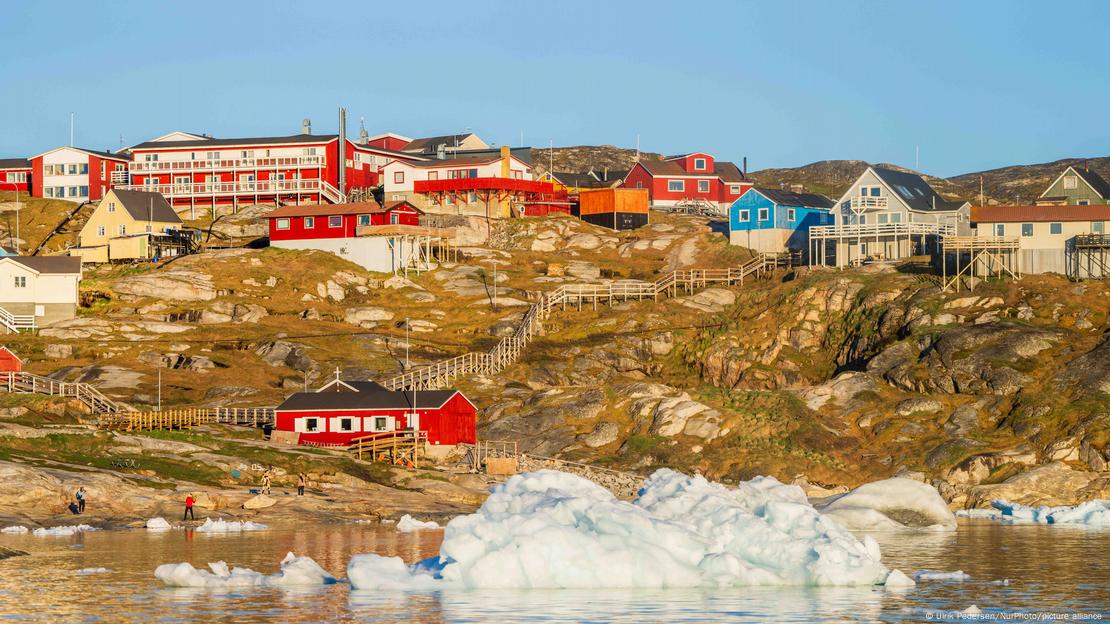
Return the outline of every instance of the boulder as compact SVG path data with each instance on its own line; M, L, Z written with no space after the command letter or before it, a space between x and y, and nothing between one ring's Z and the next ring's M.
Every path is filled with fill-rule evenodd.
M565 271L566 275L580 279L587 280L595 280L600 278L601 272L598 267L588 262L582 261L572 261L567 263Z
M75 349L73 345L65 344L50 344L45 347L44 352L45 357L52 359L68 359L74 355Z
M255 353L261 356L264 362L271 366L285 366L302 371L306 371L312 368L314 364L313 360L308 356L305 348L301 345L280 340L276 341L263 343L256 347Z
M722 288L709 288L691 296L677 299L679 303L703 312L718 312L735 303L736 299L735 293L730 290Z
M908 416L918 412L927 413L933 413L942 410L944 405L935 399L929 398L911 398L900 402L895 409L896 414L902 416Z
M355 307L346 309L344 318L344 322L355 325L366 327L373 327L379 321L386 321L394 319L394 314L384 308L378 307Z
M1098 479L1098 473L1075 470L1063 462L1053 462L1032 469L1011 477L999 484L979 485L971 489L968 499L969 507L988 507L991 501L1000 499L1029 506L1043 506L1074 505L1088 500L1081 491Z
M270 507L277 503L277 500L265 494L259 494L247 500L242 504L242 508L250 510L262 509Z
M579 440L589 448L595 448L602 447L617 441L619 434L619 428L616 423L608 422L599 422L591 432L580 437Z
M112 286L117 293L137 297L151 297L164 300L183 301L208 301L216 298L217 291L210 275L196 271L178 269L165 272L155 271L122 277Z

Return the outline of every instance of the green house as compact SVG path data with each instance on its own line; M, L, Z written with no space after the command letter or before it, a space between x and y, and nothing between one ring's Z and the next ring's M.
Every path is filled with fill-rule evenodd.
M1095 172L1085 166L1081 168L1069 166L1044 192L1036 201L1036 205L1101 205L1110 204L1110 184Z

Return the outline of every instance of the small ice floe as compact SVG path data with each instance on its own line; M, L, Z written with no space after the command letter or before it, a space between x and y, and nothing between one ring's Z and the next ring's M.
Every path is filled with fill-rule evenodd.
M7 534L26 534L31 530L24 526L15 525L17 526L10 526L0 529L0 533Z
M985 519L994 520L999 520L1002 515L1000 511L993 509L984 509L977 508L973 509L960 509L955 512L955 516L959 517Z
M434 521L423 521L412 518L409 514L405 514L398 520L396 527L398 531L405 532L411 532L421 530L426 530L441 529L440 525Z
M892 478L863 485L843 494L828 497L815 502L814 506L825 515L834 518L849 529L862 531L900 529L952 530L956 529L956 519L937 490L929 485L909 478Z
M177 587L193 587L214 589L260 587L292 587L315 586L334 584L337 580L308 556L297 556L290 551L281 562L279 572L270 575L266 575L247 568L230 567L222 561L207 564L210 570L199 570L187 562L159 565L155 571L155 577L168 586Z
M514 476L496 487L476 513L455 517L446 526L439 555L406 568L400 559L360 554L351 559L347 571L353 590L447 586L473 588L611 588L720 587L754 585L899 585L914 581L881 565L879 544L872 539L861 541L836 520L820 513L809 503L801 489L764 476L732 487L661 468L646 480L635 502L620 501L608 490L579 476L548 469Z
M102 567L90 567L77 570L76 574L81 575L89 575L109 573L112 571L108 568Z
M1097 500L1085 502L1075 506L1049 506L1033 507L996 499L990 504L1002 514L999 519L1005 522L1093 526L1103 527L1110 526L1110 500Z
M153 517L155 518L148 519L145 524L145 528L151 530L168 530L172 528L171 524L162 517Z
M32 534L39 537L52 536L71 536L78 533L97 530L97 528L84 524L74 525L33 529Z
M933 571L923 570L915 573L912 577L917 580L946 580L963 581L968 580L972 577L961 570L948 572L944 571Z
M1004 586L1008 586L1011 584L1010 583L1009 579L1001 579L997 580L991 581L991 584Z
M915 581L907 576L899 570L895 569L889 573L883 585L888 588L901 588L912 587L916 585Z
M205 522L198 526L195 530L202 533L228 533L254 531L268 529L268 525L246 521L226 521L222 519L216 519L206 518Z
M961 611L962 614L969 615L978 615L982 614L982 610L976 606L978 605L972 605Z

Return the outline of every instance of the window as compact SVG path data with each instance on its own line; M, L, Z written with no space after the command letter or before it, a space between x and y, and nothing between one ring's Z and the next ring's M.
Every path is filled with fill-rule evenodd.
M343 223L342 216L338 215L333 215L328 217L328 226L331 228L335 228L342 227Z
M1077 189L1077 176L1065 176L1063 180L1065 190L1066 189Z
M289 230L290 219L286 218L280 218L276 220L276 230Z
M220 152L216 151L210 151L206 153L206 159L211 160L218 160L220 157Z
M794 222L796 219L796 210L793 208L789 208L787 211L787 220L790 222Z
M746 209L739 210L739 222L748 222L750 218L750 211Z
M468 196L467 202L470 203L477 203L477 196L475 192L471 191L472 192L468 192L467 198Z
M124 224L119 224L118 227L118 234L121 236L126 235L127 231L126 230L126 225Z
M669 192L684 192L684 180L669 180L667 183L667 188Z
M77 175L78 173L78 165L73 163L72 163L68 165L68 174L71 175Z
M87 174L88 172L88 163L84 163L79 165L78 169L78 173L81 174Z
M366 225L366 226L370 225L371 221L370 215L364 214L362 215L358 215L358 225L363 226L361 225Z
M354 418L341 418L339 422L340 422L340 431L349 432L354 430Z
M114 213L116 209L116 206L114 202L109 202L108 204L107 211L110 213Z
M319 422L317 418L306 418L304 421L304 430L307 432L314 432L319 431Z
M97 227L97 235L102 237L106 235L106 227L102 225Z
M889 222L889 215L885 213L883 213L878 215L878 223L881 224L885 224Z
M54 197L54 191L53 187L44 187L44 196L48 198L50 198Z
M478 176L478 169L474 168L475 169L469 169L468 172L468 177L473 178L477 178Z
M637 189L642 189L643 187L643 182L641 181L637 181L636 186Z
M1005 224L995 224L995 236L1005 236Z
M26 172L12 172L7 174L7 180L11 182L17 182L22 183L27 181L27 176Z
M389 421L388 417L380 416L373 418L373 430L377 432L386 431L388 430L388 425Z
M769 209L765 208L760 208L758 211L758 221L764 221L768 220L769 216Z
M145 154L144 156L144 160L148 162L154 162L158 161L158 154Z
M89 187L87 186L83 186L79 187L79 196L82 197L87 197L89 194Z
M1100 234L1104 233L1104 229L1105 225L1103 221L1091 222L1091 232L1094 233Z
M1029 237L1033 236L1033 223L1023 223L1021 226L1021 237Z
M698 180L698 191L701 193L708 193L710 190L710 180Z
M700 171L706 169L706 158L694 158L694 169Z
M19 288L25 288L27 284L26 280L26 276L14 276L14 287Z
M398 171L394 173L394 184L404 184L404 171Z
M47 164L48 165L44 165L44 175L53 175L53 165Z
M241 158L245 159L250 158L254 158L254 151L252 150L242 150L241 153Z
M740 185L732 185L731 184L730 189L731 194L739 194L740 192Z
M71 197L79 197L79 187L75 186L70 186L68 192L68 196Z
M1050 223L1050 234L1058 235L1062 233L1062 223Z
M303 155L308 156L317 156L317 148L313 147L307 147L302 150Z
M1077 200L1077 205L1082 205L1087 206L1085 205L1090 205L1090 200L1084 199L1080 199L1082 200Z
M893 223L901 223L902 219L902 214L900 213L894 213L890 214L890 222Z
M439 172L437 171L430 171L428 174L428 180L438 180L439 178Z
M304 216L303 219L303 227L306 229L314 229L314 217L310 216Z
M151 233L153 231L152 229L152 225L148 224L145 226L145 230L147 233Z

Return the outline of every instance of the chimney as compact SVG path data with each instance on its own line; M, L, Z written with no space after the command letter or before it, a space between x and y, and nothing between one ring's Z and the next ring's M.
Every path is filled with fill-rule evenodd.
M746 177L748 172L747 157L745 157L747 156L743 157L743 169L742 174Z
M606 165L603 170L603 177L602 181L608 181L608 168Z
M444 160L446 156L446 144L439 144L436 148L436 157L440 160Z
M302 134L307 135L311 135L312 133L311 124L311 120L308 118L304 118L302 122Z

